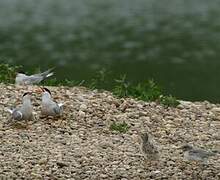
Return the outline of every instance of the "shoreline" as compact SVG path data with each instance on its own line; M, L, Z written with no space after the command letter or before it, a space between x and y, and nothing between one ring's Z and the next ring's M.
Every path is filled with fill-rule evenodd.
M4 125L9 116L4 110L7 107L11 107L16 104L20 104L22 93L27 90L23 87L16 87L13 85L8 85L0 84L1 115L0 130L1 145L0 150L0 177L32 179L133 179L159 179L163 178L174 179L188 178L217 179L220 177L220 160L219 155L209 159L209 163L205 166L184 160L181 152L178 148L184 143L188 143L208 150L213 149L220 150L220 105L210 103L206 101L202 102L181 101L177 107L166 107L157 103L140 101L130 98L116 99L111 92L92 90L82 87L49 87L55 100L59 102L65 102L63 119L52 120L40 117L40 103L41 97L37 95L33 95L33 104L36 115L36 122L30 122L22 127L11 125ZM159 162L155 163L145 160L140 156L138 131L148 130L159 146L161 157ZM112 122L126 122L129 127L127 131L123 133L118 132L110 129Z

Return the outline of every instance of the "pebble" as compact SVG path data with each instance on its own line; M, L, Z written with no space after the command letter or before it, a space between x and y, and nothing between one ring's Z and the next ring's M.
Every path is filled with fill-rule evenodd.
M80 107L81 112L82 111L86 111L87 110L87 106L85 104L81 104Z
M211 111L218 113L220 113L220 107L214 107L216 108L212 108Z
M78 114L80 118L84 118L86 115L86 113L80 110L78 113Z

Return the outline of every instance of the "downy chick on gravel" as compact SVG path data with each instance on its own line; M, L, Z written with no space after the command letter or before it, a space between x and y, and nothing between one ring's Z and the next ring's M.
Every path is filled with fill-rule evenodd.
M26 120L24 121L32 120L34 119L33 112L33 107L31 101L31 96L29 96L33 93L29 92L25 92L27 93L24 93L22 99L22 103L21 107L16 108L12 109L8 109L7 107L7 111L12 115L12 119L17 121Z
M201 162L206 164L208 160L209 157L217 155L217 153L218 153L220 152L216 152L206 151L202 149L196 148L188 144L186 144L180 147L183 150L184 156L185 159L190 161L194 161Z
M63 111L63 105L62 103L58 103L53 100L51 94L50 90L49 89L44 87L45 88L40 88L42 93L41 112L43 116L52 116L54 117L61 116Z
M141 140L140 149L145 158L151 160L158 160L159 158L159 152L157 147L149 136L147 132L145 132L140 134Z
M15 84L18 85L31 85L40 83L40 82L49 77L53 75L55 73L51 72L54 68L52 68L45 71L46 72L30 75L30 76L25 74L24 72L18 72L15 79Z

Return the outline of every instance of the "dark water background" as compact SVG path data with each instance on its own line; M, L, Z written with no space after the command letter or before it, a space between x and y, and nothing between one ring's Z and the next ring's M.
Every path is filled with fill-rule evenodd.
M37 68L46 69L50 67L56 66L56 74L58 79L66 78L75 80L90 79L97 70L104 67L111 71L112 80L122 74L127 74L128 79L133 82L142 82L147 79L152 78L162 86L167 93L186 100L209 100L215 102L220 102L220 0L184 0L180 1L176 0L78 0L71 1L67 0L0 0L0 62L5 62L17 65L23 65L25 70L30 72Z

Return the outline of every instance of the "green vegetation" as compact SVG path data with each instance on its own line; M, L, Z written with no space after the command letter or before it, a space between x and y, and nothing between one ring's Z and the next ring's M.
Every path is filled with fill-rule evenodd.
M16 72L20 70L19 69L22 67L20 66L11 66L7 64L0 64L0 82L9 83L14 83L15 78L16 76Z
M50 86L67 86L71 87L76 86L82 86L84 82L84 80L80 82L78 81L65 79L61 81L56 79L57 78L50 78L52 79L47 79L47 80L41 83L41 85Z
M91 89L102 89L102 88L106 82L107 74L108 74L107 70L103 68L104 69L101 69L98 71L97 72L91 80L91 81L86 84L86 86L90 88Z
M126 77L125 75L120 78L121 79L116 80L116 84L113 90L113 94L120 98L125 97L133 97L139 100L148 101L157 101L162 104L166 106L175 107L179 104L179 101L174 97L170 95L169 96L163 95L161 88L152 80L148 80L148 81L144 83L140 83L137 85L133 85L130 83L126 81Z
M121 79L116 80L116 84L114 89L113 90L113 94L121 98L124 97L134 97L140 100L149 101L154 101L158 99L161 94L162 94L160 89L153 80L148 80L148 81L144 83L140 83L137 85L133 85L130 83L126 81L126 77L125 75L120 78Z
M146 101L154 101L158 99L158 98L162 93L162 92L159 86L152 80L148 80L147 82L141 84L140 82L137 86L134 86L133 90L132 95L138 99Z
M128 97L130 94L130 82L129 84L126 80L126 75L124 75L119 78L121 79L117 79L115 80L116 84L114 88L113 89L113 94L119 97L120 98L124 97Z
M112 91L114 95L120 98L127 97L131 97L135 98L139 100L148 101L156 101L164 105L165 106L176 107L179 103L176 98L170 95L168 96L164 95L161 89L153 80L149 80L143 83L138 83L140 84L135 85L127 81L126 76L126 75L121 76L119 79L114 80L108 79L109 72L106 71L106 69L102 69L98 71L90 81L78 81L65 79L60 81L55 78L51 78L41 83L41 85L54 86L70 86L68 87L77 86L83 86L87 87L91 89L106 89L104 88L107 83L111 83L112 85L112 89L107 89L111 91ZM21 68L20 66L16 66L14 67L7 64L0 64L0 78L1 82L8 83L14 83L14 79L17 71Z
M110 126L110 130L115 131L122 133L126 133L128 131L129 127L127 123L123 122L124 123L119 123L113 122Z
M180 104L178 100L174 97L170 95L169 96L165 96L161 95L159 99L159 102L164 105L167 106L171 107L175 107Z

